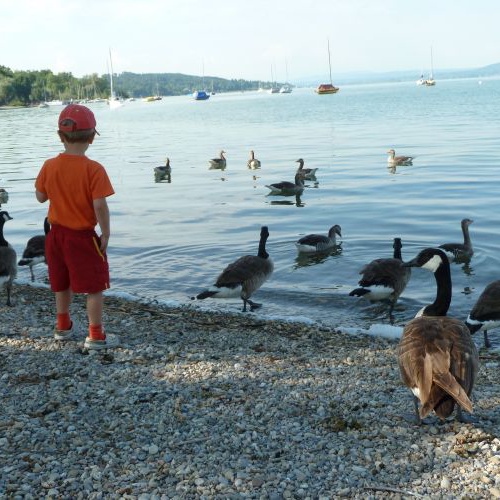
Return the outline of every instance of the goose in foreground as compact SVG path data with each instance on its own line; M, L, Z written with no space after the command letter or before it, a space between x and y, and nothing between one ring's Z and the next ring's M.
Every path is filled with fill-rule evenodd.
M472 256L474 252L469 233L469 225L473 223L473 220L466 218L461 221L461 227L464 239L463 243L449 243L443 244L438 247L444 251L450 261L458 261L469 260Z
M389 314L392 319L392 311L399 297L404 290L411 276L411 269L403 265L401 250L402 246L401 238L394 238L393 247L393 258L384 258L376 259L367 264L361 269L360 273L362 276L358 284L362 287L352 290L348 296L356 296L365 298L372 302L387 300L390 302L390 309Z
M424 268L434 273L437 289L435 301L421 310L416 317L405 326L398 348L398 362L403 383L413 392L416 418L418 423L433 411L442 420L451 415L456 404L459 421L465 421L462 409L472 413L473 409L470 397L478 369L478 352L467 327L463 322L446 316L451 302L452 290L449 260L441 249L428 248L423 250L404 266ZM418 400L422 404L418 410Z
M260 160L256 159L253 150L251 150L250 153L250 158L247 163L248 170L249 169L259 169L261 168L261 164Z
M267 185L265 186L271 190L270 194L277 194L288 195L299 194L303 192L304 188L303 176L302 176L298 172L295 176L294 183L288 181L284 181Z
M296 246L299 253L312 253L325 251L333 248L336 244L336 235L341 236L341 227L338 225L334 225L329 229L328 236L317 234L310 234L301 238L296 242Z
M465 322L468 327L471 335L479 331L483 331L484 337L484 345L487 349L491 347L487 332L496 327L500 326L500 279L487 285L475 303Z
M395 149L391 149L387 151L388 155L389 155L387 160L389 165L392 166L407 166L412 165L412 164L414 157L410 156L402 156L404 155L396 156L395 153Z
M17 256L15 251L9 243L5 240L3 232L5 222L13 219L6 211L0 211L0 283L6 287L7 297L6 305L11 306L11 294L12 284L17 275Z
M211 169L222 169L222 170L226 168L226 159L224 155L226 151L222 150L221 149L219 158L214 158L209 160L210 168Z
M35 280L33 269L34 266L40 263L46 263L45 254L45 242L46 236L50 230L50 225L46 216L44 222L44 235L38 235L34 236L29 239L23 252L21 260L20 259L17 266L29 266L31 277L31 281Z
M302 178L306 179L313 180L315 179L315 175L318 168L304 168L304 160L301 158L295 161L299 163L299 166L296 172L297 173L302 175Z
M265 281L271 276L274 267L273 263L266 250L266 242L269 236L269 232L267 226L262 226L260 234L260 240L257 255L249 255L243 256L227 266L218 277L214 285L192 298L201 300L209 297L218 298L229 298L240 297L243 301L243 312L246 312L248 303L251 311L260 307L262 305L249 300L253 293L260 288Z

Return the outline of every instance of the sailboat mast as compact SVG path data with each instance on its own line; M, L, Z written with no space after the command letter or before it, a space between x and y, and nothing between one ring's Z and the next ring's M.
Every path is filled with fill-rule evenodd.
M113 77L113 69L111 53L111 49L109 49L110 67L110 88L111 98L114 99L115 95L114 96Z
M330 84L334 85L333 84L332 80L331 65L330 50L329 39L327 39L328 50L329 68L330 80Z

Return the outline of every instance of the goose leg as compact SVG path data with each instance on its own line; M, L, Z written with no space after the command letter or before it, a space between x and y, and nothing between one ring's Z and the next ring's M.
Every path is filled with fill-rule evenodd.
M34 282L35 280L34 274L32 266L30 266L31 281Z
M7 284L6 288L7 294L7 300L6 305L8 306L12 306L11 299L11 284Z
M457 418L459 422L471 424L472 423L477 423L478 420L472 416L464 414L461 407L457 404Z
M249 299L247 299L247 301L250 306L250 311L252 311L261 307L262 305L263 304L253 302Z
M491 343L488 337L487 331L485 329L484 334L484 344L485 348L491 348Z

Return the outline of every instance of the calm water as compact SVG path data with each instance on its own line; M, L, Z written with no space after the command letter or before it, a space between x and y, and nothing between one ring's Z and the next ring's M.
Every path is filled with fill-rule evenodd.
M284 316L310 318L331 325L368 328L371 324L386 322L387 309L347 295L357 285L359 269L370 260L391 255L393 237L403 238L403 258L411 258L423 247L461 240L460 219L472 217L471 235L476 252L469 266L452 264L453 294L451 314L464 319L485 285L499 276L500 244L498 202L500 198L499 151L500 80L438 81L436 88L421 88L413 83L343 87L336 96L318 96L310 89L297 89L291 94L246 93L212 96L209 101L196 102L187 97L174 97L151 103L136 101L110 112L104 104L93 104L100 133L88 154L106 166L117 193L109 199L113 233L109 252L113 292L126 292L144 298L193 304L188 298L212 283L225 265L244 254L256 253L261 224L269 226L268 250L275 263L275 274L253 297L265 305L257 314L267 317ZM35 202L32 184L44 159L61 151L55 131L59 107L0 111L0 185L11 193L6 208L14 219L6 225L5 235L20 254L28 237L41 232L46 207ZM421 307L435 298L434 276L424 270L416 270L396 309L396 324L404 324ZM321 259L298 259L294 243L300 236L313 232L324 233L335 223L342 226L343 240L338 252ZM301 199L269 196L265 184L293 178L299 156L305 159L305 167L318 167L317 182L308 182ZM415 164L392 171L387 167L386 151L393 146L397 154L416 155ZM171 157L172 182L154 182L153 167L163 163L166 156ZM241 310L240 300L206 300L198 305L233 311ZM227 170L209 170L208 161L223 149L227 152ZM245 167L251 148L262 163L262 169L252 172ZM18 280L29 280L29 271L21 268ZM43 281L47 270L37 267L37 276Z

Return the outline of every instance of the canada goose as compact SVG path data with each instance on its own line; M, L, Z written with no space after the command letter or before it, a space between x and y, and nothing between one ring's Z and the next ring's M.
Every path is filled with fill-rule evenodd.
M433 272L436 280L437 290L435 301L420 312L421 316L414 318L405 327L398 348L398 362L403 383L413 391L416 417L418 423L432 411L442 420L451 415L456 403L459 420L465 421L461 409L472 412L472 404L469 397L474 384L478 368L478 352L467 327L463 322L453 318L446 317L451 300L452 292L449 260L441 249L428 248L423 250L404 266L425 268ZM418 411L418 400L422 407Z
M401 238L394 238L393 246L394 250L393 254L393 258L382 258L373 260L362 268L360 272L362 276L358 284L362 287L352 290L348 296L353 296L364 297L372 302L384 300L390 301L390 316L399 297L404 290L411 276L411 269L403 266L401 251L402 245Z
M341 227L338 225L334 225L329 229L328 236L317 234L310 234L301 238L296 242L296 246L299 253L310 253L321 252L333 248L336 244L336 235L341 236Z
M161 176L165 176L171 174L172 170L170 164L170 160L167 156L165 165L155 167L154 170L155 175Z
M270 194L281 194L288 195L299 194L303 192L304 188L303 176L302 176L298 172L295 176L294 183L288 181L284 181L267 185L265 186L271 190Z
M389 155L387 160L389 165L392 166L407 166L412 165L412 164L414 157L410 156L395 156L395 149L391 149L387 151Z
M251 311L262 306L250 300L251 295L262 286L263 283L269 278L273 271L274 265L266 250L266 244L269 234L268 227L262 226L260 234L260 240L257 255L249 255L243 256L227 266L218 277L214 285L191 299L204 299L208 297L221 298L227 298L240 297L243 301L243 312L246 312L247 302Z
M5 211L0 211L0 284L4 284L7 292L7 298L6 305L11 306L11 294L12 284L17 275L17 256L15 251L9 243L5 240L3 232L4 225L6 221L12 220L12 217Z
M304 179L314 180L315 179L315 175L318 168L304 168L304 161L302 158L295 161L299 163L299 166L296 172L297 173L301 174Z
M471 334L481 331L484 331L484 344L486 348L490 348L491 344L488 338L487 331L492 329L500 325L500 279L487 285L477 300L465 322L468 327Z
M461 221L461 226L464 240L463 243L449 243L443 244L438 247L444 251L450 261L454 261L467 260L471 258L474 252L469 233L469 225L473 223L473 220L466 218Z
M214 158L209 160L210 168L211 169L222 169L222 170L226 168L226 159L224 155L226 151L222 150L221 149L219 158Z
M44 235L38 235L34 236L29 239L23 252L21 260L20 259L17 266L29 266L31 277L31 281L35 280L33 269L34 266L40 263L46 263L45 254L45 242L46 236L50 230L50 225L46 216L44 222Z
M7 203L9 198L8 192L3 188L0 188L0 208L1 206L1 205Z
M251 150L250 153L250 158L247 163L248 170L249 169L259 169L261 168L261 164L260 160L256 159L253 150Z

